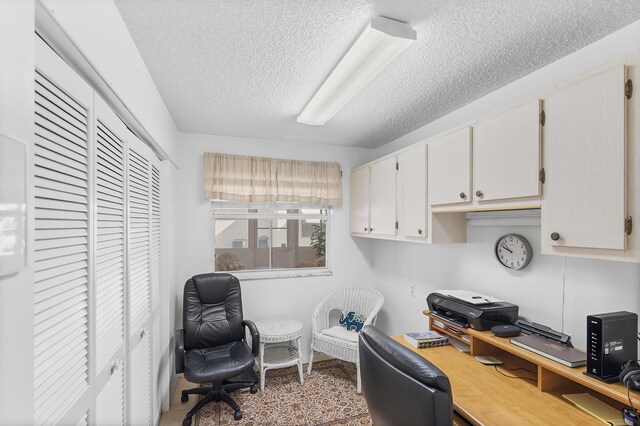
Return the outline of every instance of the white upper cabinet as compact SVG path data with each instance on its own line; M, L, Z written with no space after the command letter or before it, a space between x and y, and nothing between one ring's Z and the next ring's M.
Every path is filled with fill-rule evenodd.
M467 127L439 138L429 144L428 173L428 184L429 204L434 205L467 203L472 200L471 193L471 127Z
M625 193L625 114L627 101L625 95L625 66L619 66L615 68L574 84L549 96L545 101L546 122L544 128L544 166L546 173L542 219L546 225L542 238L543 252L545 246L555 246L625 250L626 236L624 227L626 214Z
M494 116L479 119L478 123L473 127L473 194L476 201L483 202L523 197L540 196L539 172L540 168L540 126L541 100L536 100L521 105Z
M351 190L350 215L350 229L352 234L363 236L367 235L385 238L391 237L395 238L398 233L397 211L398 201L398 170L397 157L393 156L359 168L352 172L350 186Z
M640 233L633 229L633 219L640 214L640 97L632 91L632 81L640 81L640 50L604 67L542 92L535 98L497 112L479 117L475 123L431 138L363 166L352 174L352 193L351 230L354 235L428 243L458 243L466 241L466 213L472 211L527 209L541 208L541 252L545 254L640 262Z
M398 166L397 157L392 156L371 165L370 211L370 231L371 235L382 236L396 236L396 232L398 227L396 211L397 183Z
M366 166L356 170L351 174L350 187L350 233L365 234L369 232L370 224L369 216L370 200L370 167Z
M427 210L426 212L427 182L426 177L427 167L427 146L423 144L409 150L403 153L400 163L401 171L403 178L403 233L406 238L427 238Z

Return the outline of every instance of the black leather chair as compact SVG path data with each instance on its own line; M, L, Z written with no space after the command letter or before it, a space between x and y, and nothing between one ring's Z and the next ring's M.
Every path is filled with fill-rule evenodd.
M393 340L373 326L369 325L364 327L359 336L359 348L362 388L374 425L378 426L419 425L438 426L453 425L453 407L451 387L447 376L439 369L422 357Z
M233 408L235 421L243 418L241 409L228 392L242 388L250 387L251 393L256 393L258 380L253 370L255 359L259 352L259 333L254 323L243 319L241 293L239 281L235 276L224 273L208 273L194 276L186 282L184 289L183 312L183 329L177 330L175 335L176 351L175 357L176 373L184 373L185 380L195 383L211 383L212 387L200 387L182 391L182 402L187 402L189 394L205 395L186 415L182 426L190 426L192 417L200 408L213 401L224 401ZM253 348L249 349L245 339L245 326L249 329Z

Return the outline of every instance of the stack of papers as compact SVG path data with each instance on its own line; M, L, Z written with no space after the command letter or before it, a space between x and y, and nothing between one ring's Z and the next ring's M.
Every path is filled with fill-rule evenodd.
M623 426L627 424L622 418L619 410L617 410L587 393L583 393L579 394L563 394L562 396L573 403L579 408L597 418L606 424L613 426Z

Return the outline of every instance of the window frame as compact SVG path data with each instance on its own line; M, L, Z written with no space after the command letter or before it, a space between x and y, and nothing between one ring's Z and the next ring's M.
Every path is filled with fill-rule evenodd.
M293 203L251 203L218 201L212 200L210 204L211 228L210 232L211 250L210 263L209 268L211 272L229 272L243 280L252 280L282 278L296 278L318 276L328 276L333 275L331 258L332 248L332 224L333 210L332 206L305 205ZM283 219L292 220L317 219L326 220L325 243L325 267L263 269L227 271L215 271L216 246L215 223L217 219L234 220L256 220L255 231L257 231L257 220L266 220ZM327 214L295 213L276 213L275 210L299 210L302 209L325 209ZM267 213L249 212L245 213L219 212L225 209L271 210ZM274 248L270 242L269 249L270 268L272 264L272 252ZM296 232L296 238L300 239L299 228ZM248 231L248 236L252 235L251 226ZM288 241L291 237L288 231L287 236Z

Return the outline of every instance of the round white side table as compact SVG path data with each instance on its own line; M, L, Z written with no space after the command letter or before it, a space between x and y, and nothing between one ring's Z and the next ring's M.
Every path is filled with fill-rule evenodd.
M289 319L275 319L270 319L260 320L255 322L260 334L259 358L260 374L260 385L261 391L264 391L265 381L265 374L267 370L287 367L292 366L297 364L301 385L304 381L300 349L300 342L302 334L303 326L300 322Z

